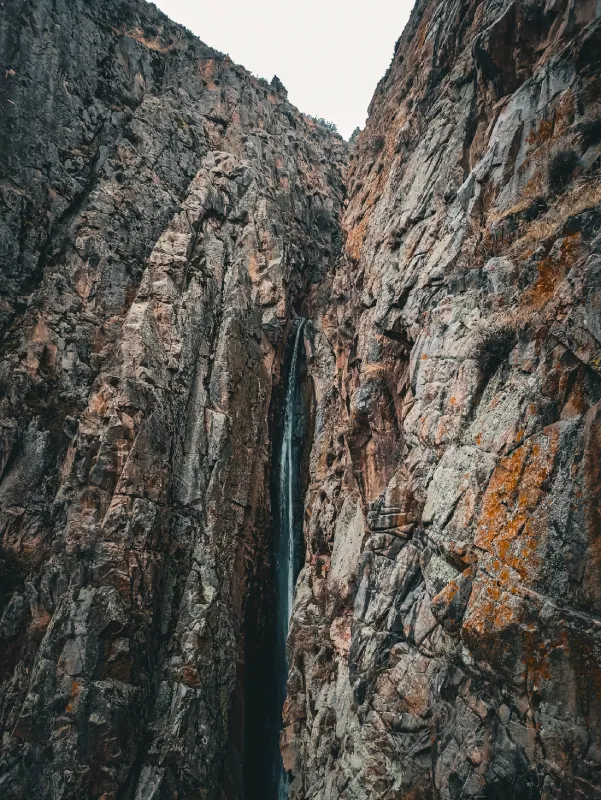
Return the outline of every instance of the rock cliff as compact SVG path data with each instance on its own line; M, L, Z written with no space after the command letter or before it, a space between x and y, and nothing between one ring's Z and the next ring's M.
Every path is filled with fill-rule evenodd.
M185 798L242 797L245 655L258 582L269 556L269 412L273 389L279 385L286 325L340 251L339 211L343 197L344 142L292 108L280 86L260 81L143 3L9 0L2 5L0 36L0 176L3 338L0 352L2 597L0 797L7 798Z
M302 393L312 436L300 458L306 558L296 589L288 648L290 670L281 746L294 800L513 798L527 800L601 798L601 3L596 0L419 0L374 96L366 128L351 146L289 104L282 83L260 81L142 2L7 0L0 8L0 681L0 795L8 800L174 800L264 800L259 764L270 689L263 656L273 642L274 453L295 316L306 317Z
M596 798L601 796L601 585L600 581L601 343L601 5L593 0L419 0L372 102L369 121L351 154L343 256L316 301L309 361L320 403L306 506L307 565L297 591L292 633L286 747L296 775L291 797L299 798L500 798Z

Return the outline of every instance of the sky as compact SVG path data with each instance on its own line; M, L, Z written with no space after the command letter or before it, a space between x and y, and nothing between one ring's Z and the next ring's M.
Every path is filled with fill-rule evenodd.
M366 2L343 0L301 0L297 2L282 0L153 0L173 20L184 25L210 46L224 53L256 75L270 80L276 73L289 92L289 100L303 112L334 122L347 140L355 128L364 126L368 106L377 84L390 64L395 44L409 17L414 0L370 0Z

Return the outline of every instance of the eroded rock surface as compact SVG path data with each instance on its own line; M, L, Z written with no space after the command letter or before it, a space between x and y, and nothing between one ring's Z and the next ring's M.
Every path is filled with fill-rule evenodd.
M596 798L601 796L601 602L599 572L599 485L601 397L601 183L598 173L601 136L601 5L589 1L420 0L372 102L370 118L351 155L343 258L316 300L309 360L320 403L306 506L308 561L297 593L292 632L286 747L296 774L291 797L316 799L413 798Z
M372 103L368 125L351 148L348 177L344 142L290 106L281 80L259 81L143 3L9 0L0 7L0 526L1 537L0 795L11 800L152 800L244 797L245 659L272 548L273 421L290 323L296 311L309 319L305 328L314 439L304 476L307 562L298 582L289 644L290 670L282 746L295 800L514 798L524 800L601 798L601 4L595 0L419 0Z
M2 597L0 797L5 798L242 798L244 731L244 617L249 588L269 550L269 410L274 384L278 384L286 325L340 250L339 213L346 148L341 138L320 127L289 104L281 84L261 82L143 3L7 0L0 11L0 202L1 206L0 507Z

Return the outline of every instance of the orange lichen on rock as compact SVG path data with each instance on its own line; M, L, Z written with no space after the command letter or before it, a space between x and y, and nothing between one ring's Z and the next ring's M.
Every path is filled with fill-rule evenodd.
M365 216L359 223L352 228L348 235L346 246L346 251L355 262L360 260L363 243L366 235L368 220Z
M524 579L535 580L541 563L538 551L541 543L541 527L539 515L535 516L544 497L544 484L551 472L558 447L559 434L555 428L547 429L545 437L537 442L528 441L499 463L493 474L485 495L475 541L475 546L486 550L511 567Z
M480 573L474 584L461 630L462 638L477 660L486 661L500 670L506 671L512 678L520 678L520 659L522 647L520 632L524 619L524 599L520 596L504 590L498 581Z
M525 295L528 301L536 307L542 306L555 292L559 284L577 261L579 249L580 234L576 233L563 239L558 253L553 252L540 262L538 266L538 277L531 291Z

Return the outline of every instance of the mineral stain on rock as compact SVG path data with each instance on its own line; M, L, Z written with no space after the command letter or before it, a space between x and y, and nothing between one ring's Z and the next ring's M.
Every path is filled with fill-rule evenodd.
M419 0L373 99L366 128L350 144L292 106L280 81L260 81L143 2L7 0L0 9L0 792L6 800L127 800L220 799L363 800L495 798L552 800L601 798L601 570L599 471L601 456L601 5L593 0ZM298 428L285 448L286 407L296 353ZM278 549L283 518L299 537L299 550L287 563ZM289 493L292 471L297 494L284 514L280 489ZM289 777L281 793L272 780L281 763ZM292 452L294 471L280 469Z

